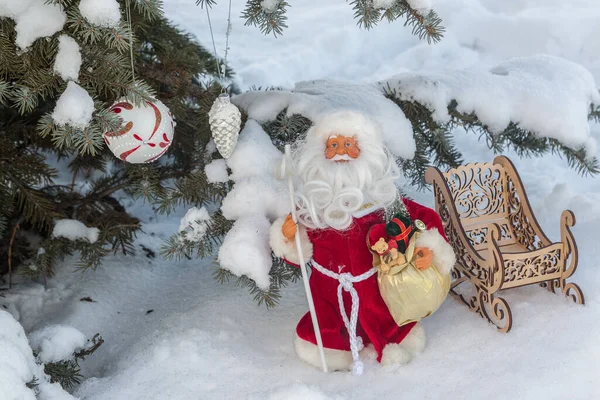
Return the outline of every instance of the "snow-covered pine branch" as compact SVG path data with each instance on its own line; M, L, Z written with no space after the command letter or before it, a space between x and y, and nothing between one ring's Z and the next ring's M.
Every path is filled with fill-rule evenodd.
M46 365L73 359L74 352L84 347L86 340L84 334L71 326L53 325L31 333L29 341L22 326L13 317L9 312L0 309L0 397L4 399L20 399L25 400L48 399L74 400L77 399L63 389L59 383L53 383L57 377L49 375ZM37 358L35 357L33 349L37 351Z
M360 26L366 29L371 29L384 19L390 22L400 19L405 19L405 25L409 25L412 29L412 33L422 39L426 39L428 43L440 41L445 30L441 25L442 20L432 8L432 0L353 0L349 2L354 12L354 17ZM283 0L246 0L246 5L241 15L246 21L246 25L257 26L263 34L281 35L287 26L287 14L290 3ZM211 7L217 4L217 0L196 0L196 4L202 7Z
M416 156L415 127L423 123L424 115L406 113L389 99L416 103L429 112L436 129L449 131L453 109L479 123L486 134L493 136L518 126L522 132L530 133L536 137L553 139L564 145L564 149L589 154L581 159L583 171L595 172L595 139L591 136L588 120L591 105L600 104L600 96L593 77L586 69L574 63L558 57L542 55L511 60L490 69L471 69L431 73L423 72L406 72L375 84L359 84L330 81L311 81L297 83L293 90L263 91L250 91L234 98L233 102L247 112L249 117L261 123L272 121L283 111L289 116L299 114L313 121L323 114L342 109L362 111L380 123L386 144L394 155L405 160ZM548 148L539 150L551 150L549 143Z
M422 104L430 110L435 121L441 124L449 122L451 118L448 108L456 101L456 111L466 114L473 114L494 134L501 134L511 122L539 137L552 138L575 150L582 149L592 158L596 152L596 143L590 132L588 117L591 105L600 103L600 96L593 77L589 71L579 65L561 58L545 55L510 60L489 69L478 68L434 73L418 72L404 72L379 83L382 89L392 94L397 100L412 101Z

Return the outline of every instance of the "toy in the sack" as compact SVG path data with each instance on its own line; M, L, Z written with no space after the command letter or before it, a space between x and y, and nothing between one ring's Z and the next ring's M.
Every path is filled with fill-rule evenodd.
M394 242L396 242L398 250L403 253L406 251L410 239L414 232L413 226L410 217L400 214L395 214L391 221L386 224L385 228L386 232ZM424 228L424 224L418 219L419 227Z
M135 164L152 162L161 157L168 149L172 142L176 125L172 115L167 107L160 100L146 101L139 107L123 98L116 102L109 110L121 117L123 122L121 128L115 132L106 132L102 135L107 145L116 157L124 161Z
M387 241L383 236L370 247L379 257L374 260L374 265L378 263L378 269L386 273L396 267L405 267L407 261L405 255L407 249L410 244L411 239L418 230L426 230L425 224L419 220L415 220L414 226L408 216L400 216L398 213L390 222L385 225L385 231L389 238ZM415 266L422 271L430 267L432 259L432 252L427 248L422 248L415 249L416 261ZM381 227L375 227L375 231L379 232ZM372 240L369 236L368 241ZM399 270L397 268L393 271Z
M376 225L371 228L368 235L368 245L373 254L373 265L378 271L377 279L380 293L396 323L400 326L426 318L438 309L446 298L450 288L450 274L441 272L434 264L431 250L427 248L419 248L415 246L419 236L425 229L425 224L419 220L415 220L413 225L408 221L408 217L400 218L396 215L389 223ZM406 244L406 249L402 251L394 249Z

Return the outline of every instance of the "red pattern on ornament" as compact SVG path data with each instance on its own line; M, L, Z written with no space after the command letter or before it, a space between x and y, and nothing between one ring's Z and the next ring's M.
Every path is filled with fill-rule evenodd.
M131 154L141 147L141 145L134 148L123 153L118 157L124 161L126 161L126 158Z
M170 141L167 136L166 133L163 133L163 138L164 142L162 142L158 145L165 150L162 151L157 155L147 160L146 162L151 162L157 159L163 155L168 149L168 148Z
M158 129L161 123L162 119L162 117L160 111L153 103L149 102L147 102L154 110L156 119L155 121L155 125L152 133L148 139L148 140L152 139L152 138Z
M116 132L105 132L105 141L107 137L115 137L123 135L128 133L133 127L133 122L129 121L124 127ZM133 109L133 105L127 102L120 102L113 105L109 110L114 113L119 114L121 113L122 109L131 110Z
M158 144L148 142L154 137L162 121L162 116L160 110L152 103L147 101L146 103L153 109L155 116L155 123L154 128L150 136L147 140L142 139L140 135L136 133L132 134L133 138L142 143L134 148L124 152L118 157L124 161L126 161L127 157L144 145L154 148ZM159 145L163 150L158 154L145 161L150 162L155 160L162 156L168 149L170 141L166 133L162 133L162 140ZM115 134L113 133L106 133L104 138L107 144L110 144L108 137L113 137L120 136L129 132L133 127L133 122L128 122L125 127ZM110 111L117 113L120 113L122 108L129 110L133 109L133 105L126 102L122 102L116 104L111 107ZM171 116L171 126L174 130L174 125L171 114L169 111L167 115Z

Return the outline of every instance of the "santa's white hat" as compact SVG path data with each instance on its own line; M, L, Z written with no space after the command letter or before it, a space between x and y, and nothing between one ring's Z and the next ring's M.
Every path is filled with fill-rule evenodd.
M381 129L378 123L364 114L356 111L338 111L333 113L324 114L317 119L312 127L307 133L307 139L321 141L325 142L329 137L337 135L354 136L360 142L382 141Z

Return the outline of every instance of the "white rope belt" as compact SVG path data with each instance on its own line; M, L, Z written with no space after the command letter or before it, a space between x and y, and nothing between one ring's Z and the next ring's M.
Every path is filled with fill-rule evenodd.
M357 336L356 332L357 328L359 304L359 297L357 291L352 284L363 281L374 275L377 271L374 267L361 275L355 276L349 273L336 273L326 269L315 261L311 260L312 266L321 273L331 278L336 279L339 283L337 290L338 300L341 315L350 338L350 347L353 360L352 370L355 375L362 375L364 368L363 364L359 356L359 351L363 348L362 338ZM349 319L345 309L342 290L349 292L352 301L350 318Z

